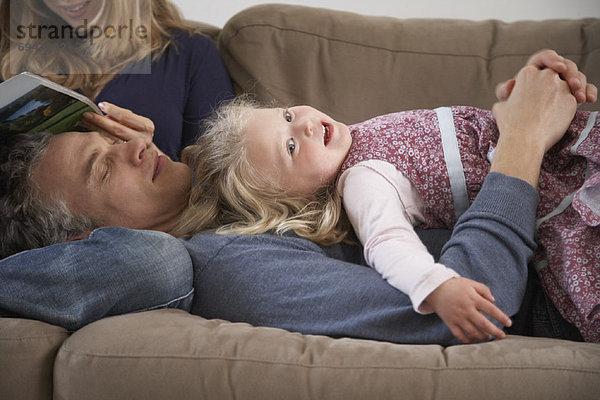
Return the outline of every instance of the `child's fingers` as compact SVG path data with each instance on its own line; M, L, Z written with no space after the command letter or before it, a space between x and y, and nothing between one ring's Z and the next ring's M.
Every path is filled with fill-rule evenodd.
M502 339L506 336L503 330L499 328L478 311L474 309L468 319L461 321L458 325L463 334L462 338L456 335L460 340L466 343L469 343L476 340L483 341L489 340L493 337L500 339Z
M484 284L478 283L474 287L478 294L481 295L484 300L488 300L481 302L478 306L479 310L482 311L500 323L504 326L508 327L512 325L512 321L510 319L501 309L494 305L495 299L492 294L490 289Z
M485 316L480 313L475 311L469 320L464 320L459 323L451 324L448 325L453 335L463 343L471 343L475 341L486 341L494 337L501 339L505 338L505 333L500 329L488 320Z
M477 313L472 322L482 333L485 333L486 337L485 339L489 339L493 336L499 339L503 339L505 336L505 332L499 328L490 321L483 315L481 313Z
M463 343L469 344L468 343L473 343L473 339L468 336L460 325L454 324L448 326L453 335Z
M479 313L475 311L472 317L472 321L468 319L460 321L453 326L449 325L450 328L455 337L456 337L464 343L471 343L475 341L485 341L489 340L494 336L501 338L503 338L503 332L494 325Z
M484 284L477 282L474 286L474 288L479 295L483 297L487 300L491 302L495 302L495 299L492 294L490 289Z
M473 321L466 321L462 326L463 329L472 340L477 340L482 341L491 339L491 336L496 336L490 331L490 327L484 322L486 321L494 327L496 327L488 321L488 320L479 313L475 313L477 314L473 317ZM479 319L483 317L483 320Z
M482 299L477 308L501 324L506 327L511 327L512 323L511 319L501 310L496 306L490 302Z

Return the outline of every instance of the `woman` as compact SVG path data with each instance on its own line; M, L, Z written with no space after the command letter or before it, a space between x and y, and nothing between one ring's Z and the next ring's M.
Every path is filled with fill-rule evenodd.
M106 0L69 1L59 0L25 0L21 2L3 1L0 5L2 36L0 42L0 56L1 78L5 79L24 71L36 73L85 94L96 102L108 101L150 118L155 124L155 143L169 156L176 159L181 148L193 141L199 132L199 123L216 104L232 95L231 81L216 48L209 38L195 33L183 20L176 7L169 0L134 0L128 1Z

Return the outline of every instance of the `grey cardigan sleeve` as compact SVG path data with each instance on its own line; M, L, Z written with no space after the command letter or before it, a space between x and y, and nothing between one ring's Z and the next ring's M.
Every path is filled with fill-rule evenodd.
M489 173L480 192L467 212L461 216L454 229L451 238L441 251L440 262L457 271L463 276L487 284L496 299L496 303L507 315L514 315L519 309L525 290L527 278L527 266L533 255L536 248L535 237L535 222L537 205L539 201L538 191L524 181L497 173Z

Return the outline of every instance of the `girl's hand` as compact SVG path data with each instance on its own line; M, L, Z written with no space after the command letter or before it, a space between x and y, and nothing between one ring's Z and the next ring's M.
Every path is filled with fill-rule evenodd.
M595 102L597 99L597 88L594 84L587 83L587 77L583 73L579 71L577 66L573 61L566 59L558 54L553 50L541 50L530 57L525 66L533 66L539 69L550 69L558 73L561 78L566 81L573 95L576 99L578 104L585 102ZM514 87L515 79L512 79L497 85L496 90L496 97L501 101L507 100Z
M450 279L442 284L427 297L426 301L449 328L454 336L464 343L470 343L477 340L489 340L494 336L500 339L505 338L505 333L486 318L484 313L508 328L512 323L509 317L493 304L494 299L488 287L481 283L460 277Z
M141 137L150 142L151 142L154 134L154 125L152 121L145 117L138 115L127 109L118 107L109 103L103 102L98 105L107 116L102 116L92 112L85 113L82 125L86 128L93 131L97 131L125 141L128 141L136 137Z

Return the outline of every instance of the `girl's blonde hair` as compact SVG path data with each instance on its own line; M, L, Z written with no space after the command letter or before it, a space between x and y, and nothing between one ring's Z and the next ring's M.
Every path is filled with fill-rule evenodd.
M282 234L289 231L322 245L334 244L348 239L350 226L343 210L340 197L335 188L335 181L321 188L318 192L308 196L294 194L277 186L273 180L259 173L248 161L244 136L244 128L252 111L259 106L243 96L222 106L206 122L206 131L197 141L196 145L183 150L182 160L191 167L196 181L193 186L188 207L174 233L178 235L191 235L200 231L216 229L220 234L258 234L268 232Z
M1 24L0 49L0 67L2 78L6 80L18 72L27 71L42 75L71 89L80 90L92 100L108 82L128 64L142 60L150 55L154 58L160 56L173 41L172 29L182 29L190 33L194 30L185 24L176 6L168 0L102 0L102 7L97 17L92 21L88 21L88 26L96 25L101 28L114 27L123 27L134 29L143 24L146 30L146 36L127 33L127 39L99 35L92 40L72 38L53 38L54 33L47 27L57 27L61 30L69 25L50 10L42 0L24 0L16 2L0 0L0 20ZM35 38L16 32L19 26L26 28L30 26L39 30L35 32ZM38 33L42 33L43 38L37 38ZM15 43L11 49L11 41ZM145 26L149 22L151 26Z

